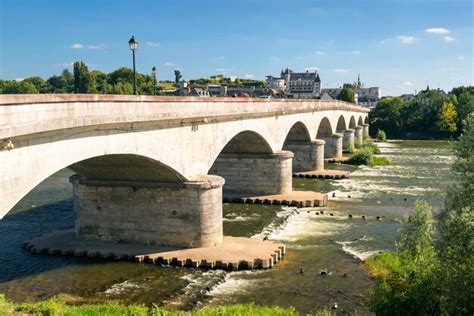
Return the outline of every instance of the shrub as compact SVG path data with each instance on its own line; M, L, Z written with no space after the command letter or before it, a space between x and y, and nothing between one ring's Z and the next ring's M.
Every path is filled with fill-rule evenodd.
M378 130L377 132L376 139L381 142L385 142L387 140L386 133L382 130Z
M373 156L373 152L370 149L366 148L362 148L358 150L349 158L348 162L349 164L360 165L369 165L371 160Z

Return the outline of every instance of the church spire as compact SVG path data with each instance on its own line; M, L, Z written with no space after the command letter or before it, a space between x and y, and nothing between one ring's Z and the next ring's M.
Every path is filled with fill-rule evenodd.
M361 88L362 85L360 79L360 72L358 75L357 84L357 88Z

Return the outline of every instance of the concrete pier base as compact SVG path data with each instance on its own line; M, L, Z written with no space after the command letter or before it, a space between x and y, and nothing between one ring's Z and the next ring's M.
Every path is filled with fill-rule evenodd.
M158 264L184 266L199 268L212 268L233 270L250 269L265 269L270 268L280 260L285 253L285 246L274 242L242 237L225 237L218 247L203 247L188 249L179 249L171 247L148 246L122 243L111 243L79 239L73 230L61 230L23 243L24 247L34 253L44 253L56 255L82 256L86 257L121 260L130 260Z
M86 240L119 243L129 243L145 245L177 247L183 247L187 248L217 246L223 242L222 213L222 187L225 181L217 176L203 176L196 180L182 183L134 182L91 180L75 175L69 179L73 185L74 207L76 215L75 229L79 239Z
M324 147L325 141L318 139L310 142L306 141L303 142L293 141L285 143L284 148L286 150L293 152L294 156L292 162L293 172L309 171L314 170L324 170Z
M360 145L364 144L363 143L363 127L361 126L357 126L353 129L355 130L355 142L356 142Z
M235 195L264 195L290 193L292 190L292 163L293 153L288 151L280 151L282 152L271 154L253 154L231 153L222 153L216 160L208 173L220 176L225 179L224 192L224 196Z
M335 158L342 157L343 139L343 135L339 133L335 133L330 136L325 138L325 142L324 155L325 158Z
M355 130L353 129L348 129L343 132L343 151L351 152L354 148L354 144Z

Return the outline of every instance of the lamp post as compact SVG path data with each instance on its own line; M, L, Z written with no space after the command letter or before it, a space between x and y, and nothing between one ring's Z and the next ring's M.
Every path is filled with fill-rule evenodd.
M157 83L156 74L157 74L157 70L155 66L153 66L152 70L152 74L154 82L154 90L153 88L154 95L156 95L156 91L157 87L156 88Z
M134 36L132 36L129 41L129 46L132 51L133 59L133 78L134 84L133 89L134 95L137 95L137 85L136 76L135 57L135 51L136 51L138 47L138 43L135 39Z

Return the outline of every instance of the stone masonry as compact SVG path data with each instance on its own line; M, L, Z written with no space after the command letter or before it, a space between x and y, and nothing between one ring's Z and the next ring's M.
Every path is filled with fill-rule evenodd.
M369 135L369 124L364 124L362 125L363 129L363 135L366 134L364 135Z
M306 141L294 141L285 143L284 149L290 151L294 153L293 162L293 172L313 171L324 170L324 147L325 141L316 139L310 142Z
M343 136L343 150L347 150L348 151L354 149L354 138L355 130L353 129L348 129L344 131Z
M359 145L362 145L363 143L363 127L361 126L356 126L355 129L355 141L358 142Z
M223 153L219 156L211 168L209 174L219 175L225 179L224 191L224 195L232 196L253 195L267 195L288 193L292 191L292 163L293 153L288 151L280 151L282 152L271 154L251 154Z
M325 138L324 139L326 143L325 144L324 154L325 158L337 158L342 157L343 141L343 135L339 133L335 133L330 136Z
M109 242L190 248L195 247L207 247L219 245L223 241L222 218L222 187L225 181L217 176L203 176L199 180L180 183L141 183L88 180L76 174L69 179L73 186L76 232L79 238L85 240L95 240Z

